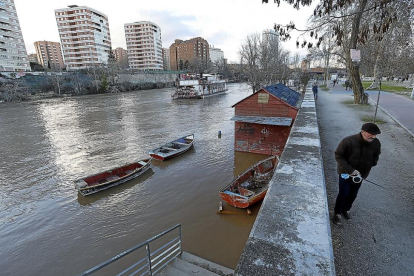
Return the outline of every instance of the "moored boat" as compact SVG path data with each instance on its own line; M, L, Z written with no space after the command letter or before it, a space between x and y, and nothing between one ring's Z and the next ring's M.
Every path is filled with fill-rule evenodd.
M257 163L241 174L228 185L220 191L221 198L227 203L238 208L247 208L251 205L263 199L267 192L270 180L271 180L279 160L278 156L272 156Z
M100 191L105 190L118 185L126 182L132 179L137 177L145 172L151 165L152 158L147 158L149 159L145 159L119 167L115 168L102 172L80 179L74 181L75 186L82 195L85 196L96 193Z
M193 146L194 140L194 134L192 134L180 138L166 144L149 152L150 156L154 158L155 159L163 161L172 158L181 154L187 151Z
M171 95L173 99L202 99L213 96L225 93L228 89L226 80L222 79L216 75L204 74L202 78L192 77L189 79L181 79L177 81L177 88L175 92Z

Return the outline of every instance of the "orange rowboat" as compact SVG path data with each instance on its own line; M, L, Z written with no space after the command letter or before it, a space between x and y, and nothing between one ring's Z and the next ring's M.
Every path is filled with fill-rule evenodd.
M238 208L246 208L259 201L263 200L267 192L270 180L271 180L279 160L278 156L272 156L257 163L244 172L240 175L228 185L220 191L221 198L227 203Z

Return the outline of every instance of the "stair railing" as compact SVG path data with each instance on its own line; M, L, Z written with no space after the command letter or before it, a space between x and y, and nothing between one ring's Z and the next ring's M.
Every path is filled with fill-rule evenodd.
M81 276L90 275L98 271L112 263L133 252L145 246L146 250L146 257L133 264L116 275L119 276L124 275L127 273L132 273L128 275L149 275L151 276L157 273L176 257L182 254L181 237L181 224L176 225L145 241L117 255L106 261L101 263L90 269L78 275ZM179 235L151 253L150 247L150 243L178 228Z

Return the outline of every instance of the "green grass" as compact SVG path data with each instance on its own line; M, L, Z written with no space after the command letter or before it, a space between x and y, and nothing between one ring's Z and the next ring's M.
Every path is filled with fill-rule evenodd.
M354 105L354 101L352 100L349 100L341 102L346 105Z
M353 100L346 100L348 101L344 101L341 103L351 108L362 110L366 110L370 108L370 105L368 104L355 104Z
M406 88L407 87L397 85L394 83L390 82L382 82L381 87L381 91L392 92L410 92L412 91ZM372 83L371 81L370 81L363 81L362 84L364 88L365 91ZM378 91L378 89L372 89L372 91Z
M360 119L364 122L373 122L373 116L365 116ZM386 123L385 121L378 118L376 118L375 121L376 124L381 125Z
M328 89L326 85L320 85L319 88L324 91L329 91L329 87Z

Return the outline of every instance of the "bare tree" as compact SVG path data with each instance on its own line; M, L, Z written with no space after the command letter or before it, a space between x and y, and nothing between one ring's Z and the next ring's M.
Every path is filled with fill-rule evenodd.
M29 88L25 81L21 79L16 79L5 84L0 87L0 100L7 101L5 102L16 101L20 101L25 100L28 98L29 92Z
M84 93L84 92L88 86L89 83L86 74L81 72L82 71L78 70L77 71L70 75L69 78L70 83L72 88L73 88L74 93L79 95L80 94Z
M412 63L411 55L409 53L413 46L413 36L411 23L414 19L412 13L407 13L406 10L410 8L407 2L398 2L398 1L386 6L390 13L394 12L398 14L398 17L394 21L390 23L389 32L378 38L376 34L371 35L370 39L366 44L362 46L362 52L368 61L367 66L368 71L371 72L374 78L372 83L368 89L372 89L377 88L380 78L384 76L406 76L411 72L409 68Z
M222 75L224 75L226 68L226 64L224 58L219 58L221 59L218 59L213 62L212 63L212 68L213 72Z
M277 40L271 42L267 39L262 39L258 32L247 36L245 40L242 44L239 53L243 70L243 74L248 78L248 82L253 91L254 92L263 87L278 82L282 82L286 83L289 77L291 71L288 66L290 57L290 52L283 50L283 49Z
M61 89L63 77L61 72L53 72L51 78L51 80L55 93L57 93L60 97L61 93Z
M307 33L310 38L310 42L303 38L302 43L297 40L297 46L308 47L312 47L315 40L318 47L325 37L319 35L319 31L329 24L333 24L333 36L337 45L342 45L345 39L348 42L346 46L347 50L344 53L348 71L353 84L354 98L355 103L362 103L364 94L359 72L359 64L352 61L348 49L356 49L367 42L370 33L375 33L379 40L389 31L391 23L398 19L398 13L388 10L388 6L395 3L406 3L409 8L404 12L411 13L414 4L414 0L317 0L274 0L278 5L283 1L293 5L297 10L302 6L309 6L315 1L320 2L314 11L314 17L319 17L324 19L321 24L312 27L304 30L297 29L293 22L285 26L276 23L275 28L280 34L283 39L289 39L292 30L297 30L302 33L302 38ZM345 29L341 19L350 18L350 28ZM362 20L368 17L372 19L371 21ZM266 4L269 0L261 0Z
M260 37L259 33L255 33L247 36L244 42L241 46L239 53L241 60L241 64L246 66L242 67L244 75L248 78L248 82L253 92L254 92L260 89L262 85L261 84L262 78L259 65Z
M194 60L194 64L190 64L191 68L194 72L199 74L203 74L209 70L210 64L202 58L195 58Z

